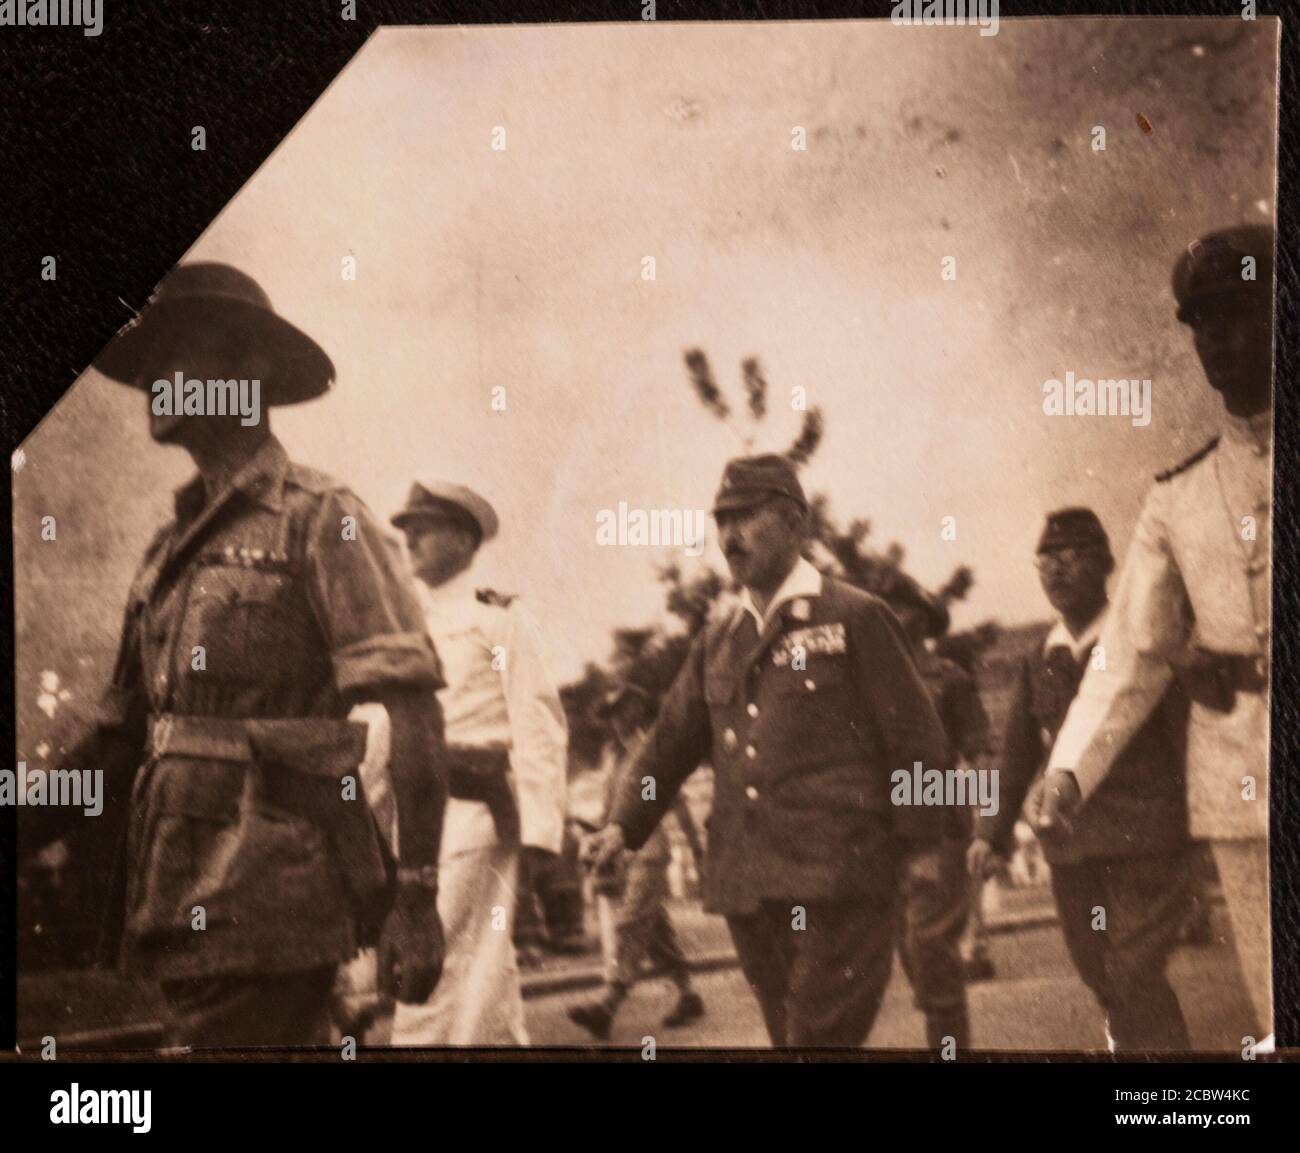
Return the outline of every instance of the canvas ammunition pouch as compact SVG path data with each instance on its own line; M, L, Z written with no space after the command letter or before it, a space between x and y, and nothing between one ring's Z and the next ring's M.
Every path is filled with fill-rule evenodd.
M147 751L152 758L176 757L237 763L247 766L243 795L236 820L244 827L236 842L255 839L258 814L281 812L306 821L323 833L355 909L360 944L375 944L395 895L396 866L364 794L359 768L365 752L366 726L342 719L325 717L265 719L229 719L204 716L165 714L151 718Z
M503 844L517 844L520 839L520 815L509 776L509 754L505 748L456 745L448 745L449 791L453 798L485 803L491 812L498 840Z

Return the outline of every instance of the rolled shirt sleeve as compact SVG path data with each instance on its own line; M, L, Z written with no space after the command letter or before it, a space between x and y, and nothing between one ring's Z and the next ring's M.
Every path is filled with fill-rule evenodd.
M515 599L505 612L505 662L502 674L511 735L510 759L519 807L522 844L557 853L561 852L566 802L567 728L559 695L544 659L540 634L531 614Z
M380 528L359 498L344 488L326 493L312 525L308 550L307 585L327 642L339 692L353 699L364 699L386 688L441 688L444 683L438 659L428 635L414 590Z
M1149 493L1138 522L1099 643L1103 660L1091 662L1052 750L1048 769L1072 771L1085 801L1104 782L1115 761L1158 704L1174 675L1169 662L1185 649L1191 634L1192 614L1184 582L1170 547L1164 512L1165 488L1156 484Z

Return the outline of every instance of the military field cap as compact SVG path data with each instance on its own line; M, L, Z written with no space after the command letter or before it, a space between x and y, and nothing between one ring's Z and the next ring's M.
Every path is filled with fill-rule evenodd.
M951 619L947 606L937 597L926 590L913 578L902 573L897 573L895 579L880 595L891 607L898 608L904 607L918 610L924 614L928 622L927 631L928 636L941 636L948 631Z
M1040 554L1066 548L1100 547L1109 552L1109 539L1096 513L1088 507L1070 507L1051 512L1047 516L1037 549Z
M230 324L273 362L273 375L261 382L263 404L280 405L309 400L327 391L335 375L334 364L318 343L274 311L268 295L252 277L232 266L212 261L177 266L164 280L142 312L109 343L94 364L108 378L148 389L153 381L137 381L142 372L154 372L150 360L161 341L178 332L197 329L217 321Z
M499 523L495 510L487 500L468 487L441 480L426 480L413 483L404 507L390 518L391 523L400 529L416 518L432 516L441 517L459 512L476 527L480 535L480 542L492 539L497 534Z
M653 703L650 694L640 686L632 682L618 682L602 695L594 711L596 718L607 719L621 706L629 700L635 700L649 710Z
M807 511L808 504L794 464L786 457L774 453L733 458L726 464L720 486L714 501L713 513L751 508L777 495L789 497Z
M1247 224L1212 232L1189 245L1176 262L1172 278L1173 292L1178 305L1177 318L1188 323L1200 305L1227 294L1252 294L1270 301L1273 292L1274 250L1274 230L1269 224ZM1254 259L1254 280L1243 279L1243 261L1247 256Z

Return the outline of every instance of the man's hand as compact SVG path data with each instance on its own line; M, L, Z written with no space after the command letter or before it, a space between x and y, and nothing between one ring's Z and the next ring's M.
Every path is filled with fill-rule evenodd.
M1073 819L1083 802L1077 781L1072 771L1058 769L1046 772L1031 793L1029 811L1034 832L1045 840L1063 840L1073 833Z
M941 854L939 848L925 847L912 853L907 857L906 868L908 880L939 884L941 877Z
M408 1004L422 1003L431 996L441 976L445 954L443 930L436 906L436 891L423 885L407 883L399 886L395 903L386 923L378 946L379 986L382 994Z
M579 859L589 872L600 874L611 868L625 848L624 833L620 825L611 823L584 838L580 847Z
M998 871L1001 865L1000 856L988 840L977 837L970 844L967 851L966 861L968 873L975 878L983 879Z

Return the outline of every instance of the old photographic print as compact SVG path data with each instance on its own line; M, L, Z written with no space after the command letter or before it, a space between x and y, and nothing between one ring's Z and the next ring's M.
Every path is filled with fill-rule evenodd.
M120 300L122 329L12 456L17 764L0 774L1 801L18 808L18 1042L25 1052L310 1049L323 1053L515 1049L848 1052L962 1062L987 1053L1252 1058L1275 1049L1269 863L1273 336L1280 21L1273 17L1012 19L995 4L900 4L870 20L667 23L631 9L624 23L379 28L149 299ZM181 147L193 155L224 146L197 124Z

